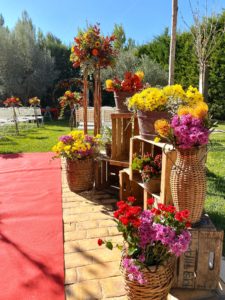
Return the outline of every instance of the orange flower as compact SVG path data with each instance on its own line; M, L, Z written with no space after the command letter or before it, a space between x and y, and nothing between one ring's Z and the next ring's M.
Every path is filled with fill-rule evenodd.
M163 137L167 137L169 135L170 131L170 125L168 121L164 119L161 119L157 120L154 124L155 131L161 136Z
M99 51L98 50L94 48L92 51L92 55L94 56L98 56L99 55Z

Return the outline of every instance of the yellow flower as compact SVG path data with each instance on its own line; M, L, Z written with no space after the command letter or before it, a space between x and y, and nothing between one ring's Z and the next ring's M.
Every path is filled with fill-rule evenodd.
M144 72L142 71L137 71L135 74L138 76L141 81L143 80L144 76Z
M167 120L163 119L158 119L160 120L157 120L154 124L155 131L161 136L163 137L167 137L168 136L170 132L170 127L171 129L169 122Z
M184 100L186 99L186 95L184 90L183 89L181 85L176 84L174 85L170 85L169 87L169 85L163 88L163 92L164 94L167 98L172 97L178 99Z
M98 47L100 46L100 42L98 41L95 42L95 47L99 48Z
M208 111L208 106L205 102L201 102L197 104L193 109L193 116L200 119L205 119L203 118L207 117Z
M113 84L113 80L109 79L108 80L107 79L105 83L106 85L106 89L113 89L114 85Z
M65 96L70 96L71 92L72 91L67 90L65 93Z
M160 136L159 138L158 136L154 138L154 142L158 143L159 141L160 143L161 138L160 140Z
M179 116L184 115L190 114L193 115L193 108L189 106L180 106L178 109L177 113Z
M194 106L200 102L203 102L204 101L203 96L198 90L198 89L191 86L190 85L186 92L186 101L189 106Z

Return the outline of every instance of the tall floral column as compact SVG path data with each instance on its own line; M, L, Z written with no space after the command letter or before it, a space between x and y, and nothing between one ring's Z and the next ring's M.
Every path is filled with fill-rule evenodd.
M16 131L16 135L19 135L19 130L17 117L15 107L21 105L22 105L20 99L16 97L10 97L12 98L8 98L2 103L7 107L12 107L13 111L13 119L15 126Z
M35 119L36 121L37 127L39 127L39 121L37 115L37 108L36 110L37 106L41 105L40 104L40 99L37 97L32 97L34 98L30 98L29 101L28 101L31 106L32 108L33 106Z
M80 67L83 76L84 90L83 104L84 118L84 132L87 132L86 117L87 119L87 76L93 74L95 82L94 87L94 130L95 134L100 133L101 125L101 89L100 70L109 66L113 66L116 55L116 51L114 50L113 43L115 39L114 35L104 37L100 32L100 28L98 24L88 26L86 30L80 30L76 38L74 38L75 44L71 49L71 55L70 59L73 63L74 68Z

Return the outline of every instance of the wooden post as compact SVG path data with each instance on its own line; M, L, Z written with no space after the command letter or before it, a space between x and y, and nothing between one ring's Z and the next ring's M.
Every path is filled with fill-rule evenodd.
M19 135L19 131L17 117L15 107L16 106L12 105L13 111L13 120L15 124L16 131L16 135Z
M87 71L84 72L83 85L83 116L84 130L84 134L87 134L87 102L88 102L87 100L88 88Z
M101 125L101 89L100 72L100 68L99 68L95 71L94 78L94 82L95 80L94 87L95 85L94 94L94 135L98 134L100 133Z

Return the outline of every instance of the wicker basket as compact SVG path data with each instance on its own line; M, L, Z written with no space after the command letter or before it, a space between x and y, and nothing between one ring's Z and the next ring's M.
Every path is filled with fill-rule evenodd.
M75 192L79 192L92 189L93 188L94 178L94 161L93 157L88 159L82 160L74 160L67 159L66 169L67 179L68 184L71 191Z
M177 149L177 158L171 172L170 182L173 201L176 208L179 211L186 209L190 210L190 220L192 224L196 223L200 221L204 205L206 193L206 179L205 166L202 162L202 158L205 158L204 152L202 148L203 147L197 148L198 147L190 149ZM199 152L204 155L200 158Z
M142 269L144 276L145 280L147 280L147 284L141 285L135 281L130 281L126 272L124 268L123 269L121 265L121 270L123 275L125 286L127 293L127 299L130 300L148 299L149 300L166 300L171 287L173 282L175 269L175 260L172 256L164 265L156 266L151 267Z

